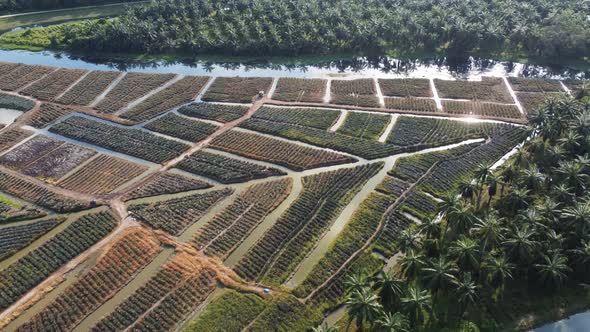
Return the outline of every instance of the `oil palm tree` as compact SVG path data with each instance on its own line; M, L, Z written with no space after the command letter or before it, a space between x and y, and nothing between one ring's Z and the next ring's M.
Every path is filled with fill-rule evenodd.
M533 252L538 246L538 242L534 239L535 233L533 228L528 225L525 225L513 228L513 231L508 233L507 238L501 243L506 249L507 253L513 257L514 259L524 263L529 262L532 258Z
M399 303L399 301L404 291L405 282L394 275L390 272L386 272L382 271L377 275L374 283L374 287L376 290L383 306L387 311L392 311Z
M380 318L377 322L377 326L379 327L378 331L387 332L409 332L410 328L408 318L403 314L399 312L393 313L385 312Z
M554 286L558 288L566 281L568 274L571 270L567 264L567 257L562 254L555 253L551 256L543 255L543 263L538 264L534 264L534 266L537 270L539 274L541 282L546 283L550 283Z
M405 231L400 232L398 243L399 243L399 248L400 252L405 253L406 253L411 250L415 250L419 248L418 241L419 239L417 234L410 230L403 230Z
M475 304L478 298L478 290L479 286L473 281L471 273L464 273L461 279L457 282L457 286L453 293L457 294L461 317L463 315L468 307Z
M422 268L426 266L426 261L424 256L417 251L413 250L409 250L405 255L400 258L400 270L403 276L411 280L417 278L420 273Z
M353 293L359 291L368 287L371 285L371 280L367 274L364 270L360 270L355 273L349 276L344 282L344 286L348 293Z
M584 174L584 166L576 161L567 160L559 163L559 165L555 171L568 185L574 189L576 193L581 193L586 187L586 182L588 179L588 175Z
M441 255L440 257L429 260L427 267L422 268L424 283L431 291L434 295L447 291L457 281L456 277L457 269L452 261Z
M520 175L520 181L522 182L523 186L530 190L536 191L540 189L545 179L544 174L539 171L538 167L534 164L530 164L528 168L523 170Z
M480 263L480 247L476 240L465 236L461 236L458 240L454 241L449 248L449 252L450 256L457 260L457 264L458 264L462 271L468 270L472 271L476 271L479 267Z
M586 201L579 201L574 204L574 206L568 207L562 210L562 215L565 220L569 221L570 225L575 229L578 234L587 234L590 230L590 200Z
M348 307L349 323L354 320L358 329L363 330L364 322L368 322L372 325L382 314L382 308L378 296L374 294L370 288L362 288L362 289L354 291L346 302Z
M514 265L507 260L505 256L490 256L485 260L484 270L487 274L487 282L494 287L502 289L507 281L513 278L512 273L515 267Z
M504 238L504 234L506 230L502 223L502 219L497 217L496 213L489 213L481 219L480 219L475 223L473 228L471 229L471 233L479 238L481 242L481 247L480 256L484 257L483 256L484 252L489 248L495 248Z
M446 219L448 224L455 236L466 233L470 229L477 219L475 215L473 214L473 210L468 206L462 203L458 207L458 208L452 211L448 214Z
M424 313L430 312L432 311L431 296L428 291L420 289L418 286L409 286L405 296L401 300L403 311L407 314L410 321L413 326L415 326L424 321Z

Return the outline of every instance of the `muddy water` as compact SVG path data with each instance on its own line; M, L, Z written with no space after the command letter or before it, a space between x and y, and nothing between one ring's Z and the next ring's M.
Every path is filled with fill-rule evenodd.
M102 304L98 309L84 319L73 331L78 332L91 331L89 330L104 317L110 314L116 307L133 294L153 277L157 274L160 269L174 254L174 249L170 248L165 248L126 285L110 299Z
M0 108L0 124L7 125L8 125L14 122L19 116L23 114L23 112L21 111L10 109L4 108Z

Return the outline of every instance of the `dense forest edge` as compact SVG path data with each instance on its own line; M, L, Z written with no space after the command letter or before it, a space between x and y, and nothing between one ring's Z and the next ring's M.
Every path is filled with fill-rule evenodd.
M473 55L499 59L540 58L551 64L572 61L587 63L590 52L590 3L571 0L564 1L530 0L525 1L505 0L490 2L485 0L434 2L427 0L395 0L335 1L313 0L273 1L154 0L144 5L131 7L118 18L83 21L47 27L10 32L3 35L0 44L9 48L45 48L84 52L147 54L209 54L270 56L350 53L366 55L387 55L396 57L415 56L430 54L457 56Z
M590 91L586 88L578 91L574 97L562 96L547 99L530 118L529 138L501 168L492 171L489 165L480 165L473 179L461 183L459 192L451 193L439 203L438 212L415 227L403 232L397 245L401 253L398 263L391 271L374 273L362 268L346 280L347 294L347 314L338 325L342 329L369 331L478 331L523 330L587 309L590 296L590 198L587 191L590 180ZM337 331L323 324L313 331Z
M0 15L9 15L30 12L65 9L90 6L96 6L121 3L133 2L142 0L5 0L0 3Z

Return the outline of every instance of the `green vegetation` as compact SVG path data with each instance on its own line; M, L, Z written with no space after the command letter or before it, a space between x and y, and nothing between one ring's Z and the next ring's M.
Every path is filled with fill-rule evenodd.
M402 255L397 266L392 271L371 277L360 269L347 279L349 319L354 320L359 330L380 331L395 324L398 331L420 330L435 331L446 329L494 331L508 329L528 329L532 325L587 307L589 293L583 288L590 280L590 198L586 191L590 176L590 142L586 139L590 133L586 120L590 115L590 98L573 99L567 96L545 102L531 120L533 128L531 138L501 169L494 171L487 165L481 164L471 176L472 180L463 182L459 192L448 195L437 207L443 219L423 218L420 225L399 237L397 245Z
M343 52L358 52L366 54L384 54L405 55L421 53L440 53L448 55L482 54L496 57L511 56L543 57L552 60L572 59L586 61L590 50L589 44L590 26L587 21L590 10L587 2L573 0L561 1L535 0L519 1L515 0L454 2L433 2L429 0L401 1L370 0L359 2L314 0L310 1L298 0L290 2L265 0L250 1L174 0L157 0L130 9L118 19L101 23L96 21L74 26L65 42L68 48L75 50L132 53L219 53L239 55L323 54Z
M187 332L207 331L212 332L216 331L223 332L237 332L241 331L263 311L268 304L260 297L254 294L242 293L232 290L227 290L224 294L211 302L200 316L194 321L190 323L184 331Z
M139 0L5 0L0 3L0 15L13 14L23 12L48 11L51 10L54 14L62 12L83 10L85 8L74 9L77 7L99 7L103 6L107 7L114 6L121 6L125 4Z

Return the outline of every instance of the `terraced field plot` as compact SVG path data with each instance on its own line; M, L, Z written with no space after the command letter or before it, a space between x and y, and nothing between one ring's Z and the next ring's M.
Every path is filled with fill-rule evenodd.
M25 112L0 131L0 329L23 331L63 330L120 331L222 330L227 331L301 331L319 324L327 313L345 300L345 281L360 268L372 273L382 270L387 260L397 255L404 232L437 213L438 203L476 175L482 164L493 165L526 138L521 124L527 120L512 97L512 91L527 113L535 110L545 96L556 96L564 92L559 81L516 78L485 78L481 81L449 81L407 78L321 79L221 78L76 70L0 63L0 107ZM574 92L582 83L565 81Z

